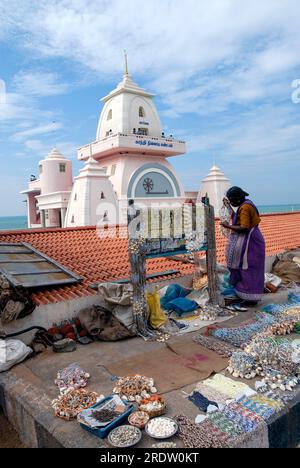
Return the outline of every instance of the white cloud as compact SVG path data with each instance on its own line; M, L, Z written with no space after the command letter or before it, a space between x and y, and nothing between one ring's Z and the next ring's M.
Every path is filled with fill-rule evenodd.
M19 139L27 138L30 137L38 135L45 135L53 133L58 130L62 128L62 124L60 123L52 122L54 123L39 126L31 128L18 132L14 135L14 138Z
M13 78L13 84L19 94L27 96L28 95L39 97L51 96L63 94L67 92L70 88L70 85L60 82L60 78L58 74L54 73L49 73L38 71L21 71Z
M26 2L19 0L0 0L2 9L0 13L0 40L12 41L31 62L46 63L47 68L54 63L61 76L73 69L79 82L92 75L95 81L110 84L118 79L122 71L122 49L128 50L130 71L136 80L159 95L164 117L186 119L194 125L181 135L188 140L190 149L204 157L212 159L211 154L219 154L226 167L236 174L243 168L251 174L255 174L257 162L282 165L284 161L294 161L300 147L297 108L291 104L292 81L300 78L300 4L299 0L214 0L207 1L191 0L151 0L144 5L138 0L33 0ZM13 129L25 138L27 151L48 152L47 144L36 138L39 127L46 127L53 120L59 120L54 116L40 119L35 102L23 99L22 92L31 98L56 95L69 91L68 87L56 73L48 73L32 68L28 71L22 70L15 79L16 95L12 96L4 114L0 112L0 121L24 115L23 124L30 123L26 129ZM168 127L178 124L178 120L168 123ZM59 134L55 139L58 143L63 140Z

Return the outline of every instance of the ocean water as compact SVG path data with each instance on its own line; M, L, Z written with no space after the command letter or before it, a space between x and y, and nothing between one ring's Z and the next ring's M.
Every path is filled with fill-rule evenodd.
M27 216L4 217L0 216L0 230L18 230L27 229L28 225L27 224Z
M5 230L18 230L27 229L27 216L3 217L0 216L0 231ZM293 204L289 205L272 205L258 206L261 214L276 213L293 212L300 211L300 204Z
M300 204L291 204L289 205L270 205L258 206L258 210L259 209L261 214L275 213L279 213L292 212L300 211Z

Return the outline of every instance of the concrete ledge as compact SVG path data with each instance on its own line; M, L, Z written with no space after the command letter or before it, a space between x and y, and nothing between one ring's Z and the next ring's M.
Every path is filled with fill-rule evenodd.
M29 371L25 372L22 368L22 377L15 374L13 370L6 373L0 374L0 403L7 418L18 433L22 442L28 447L33 448L108 448L108 443L80 429L76 421L66 422L55 418L51 410L51 399L39 388L33 382L33 376ZM266 439L270 439L268 444L264 442L263 447L276 448L296 448L300 442L300 391L298 395L289 405L285 411L270 420L268 424ZM188 402L182 398L182 394L173 392L169 396L174 406L181 406L180 411L186 409L191 418L191 408L186 408ZM258 435L254 432L248 435L245 447L255 448ZM141 447L151 447L153 441L145 437ZM27 383L29 378L32 383Z

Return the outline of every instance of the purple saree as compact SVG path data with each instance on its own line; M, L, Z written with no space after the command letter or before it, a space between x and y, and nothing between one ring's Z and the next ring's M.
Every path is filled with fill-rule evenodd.
M258 226L244 233L232 233L227 246L226 255L227 265L231 273L230 282L234 286L237 296L244 300L256 302L260 300L264 292L265 255L265 242L262 234ZM233 218L233 225L238 225L239 209ZM249 199L243 204L250 204L258 211L254 204Z

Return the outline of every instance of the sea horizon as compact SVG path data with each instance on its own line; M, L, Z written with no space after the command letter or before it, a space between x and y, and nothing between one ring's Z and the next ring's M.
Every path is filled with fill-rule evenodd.
M27 215L11 216L0 216L0 231L15 230L22 230L28 228L27 221ZM272 205L258 205L258 208L261 214L284 213L288 213L300 211L300 203L296 203L294 204Z

